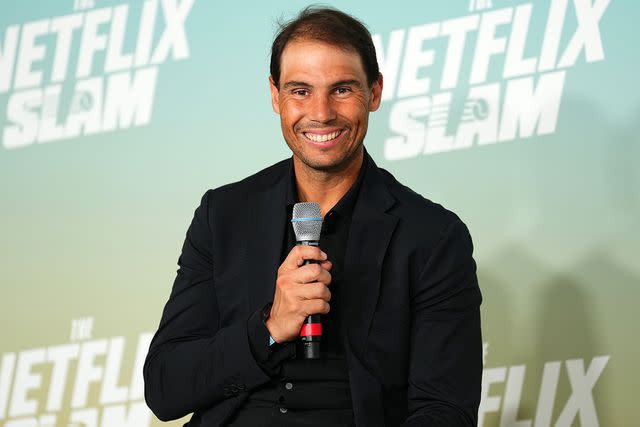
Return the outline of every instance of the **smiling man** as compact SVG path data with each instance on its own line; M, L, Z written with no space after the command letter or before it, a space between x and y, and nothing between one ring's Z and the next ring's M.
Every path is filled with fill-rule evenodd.
M237 183L207 191L196 211L180 255L178 274L145 363L145 397L150 407L161 420L174 419L195 412L187 426L476 426L482 366L479 306L481 301L468 229L455 214L424 198L397 182L390 173L377 167L363 146L370 113L379 108L383 84L370 34L361 22L339 11L326 8L308 8L282 27L273 43L269 82L273 109L280 117L282 132L293 156ZM323 218L319 247L297 245L290 224L293 204L300 201L318 201ZM320 314L324 315L320 359L303 359L296 342L306 316Z

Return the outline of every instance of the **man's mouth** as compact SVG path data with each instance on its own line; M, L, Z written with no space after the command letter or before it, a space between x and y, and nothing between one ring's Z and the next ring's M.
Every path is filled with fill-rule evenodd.
M303 135L308 139L314 142L327 142L337 138L340 134L341 136L342 130L336 130L336 131L325 133L303 132Z

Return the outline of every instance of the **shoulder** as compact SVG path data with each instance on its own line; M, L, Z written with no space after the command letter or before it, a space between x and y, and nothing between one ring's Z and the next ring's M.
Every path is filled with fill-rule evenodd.
M386 170L378 169L387 188L396 201L387 213L398 218L396 230L394 250L398 253L404 254L413 266L413 270L416 275L421 274L426 266L430 266L432 273L438 269L457 269L461 271L475 271L475 262L473 258L474 244L468 228L457 214L441 205L426 198L401 183Z
M405 226L416 231L424 230L430 234L437 233L444 233L452 226L457 223L463 223L458 215L444 206L429 199L416 192L407 186L399 182L391 173L384 169L378 167L378 171L388 191L395 199L395 203L390 211L391 214L398 217Z
M290 158L278 162L247 177L239 181L223 185L216 188L210 189L206 192L204 197L210 201L218 203L230 202L239 202L246 200L246 196L251 193L261 192L271 188L286 179L290 171L291 163Z

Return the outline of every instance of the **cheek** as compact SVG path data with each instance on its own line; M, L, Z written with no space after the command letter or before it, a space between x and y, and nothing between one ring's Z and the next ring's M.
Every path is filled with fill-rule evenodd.
M291 122L296 120L302 115L300 107L296 101L285 99L280 102L280 114L283 121Z
M359 107L362 112L366 113L369 111L370 103L370 98L367 96L361 95L363 96L358 97L358 101Z

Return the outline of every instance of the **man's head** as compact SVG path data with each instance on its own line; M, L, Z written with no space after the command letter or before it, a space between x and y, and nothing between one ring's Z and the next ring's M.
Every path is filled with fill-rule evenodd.
M296 40L313 40L326 43L333 46L352 51L358 54L367 77L367 81L370 87L377 80L380 74L374 45L370 34L366 27L360 21L349 15L335 9L310 6L302 10L295 19L282 25L272 45L271 52L270 73L276 87L280 88L281 57L286 45L290 42Z
M370 34L363 24L352 17L337 10L325 8L308 8L303 10L297 18L283 26L274 41L272 48L270 84L274 111L281 116L281 125L284 137L294 154L294 161L315 170L334 171L345 169L361 159L362 145L368 124L368 114L379 107L382 88L382 78L379 72L374 46Z

